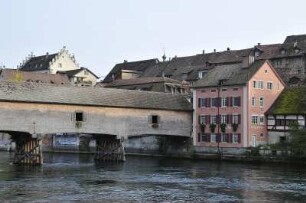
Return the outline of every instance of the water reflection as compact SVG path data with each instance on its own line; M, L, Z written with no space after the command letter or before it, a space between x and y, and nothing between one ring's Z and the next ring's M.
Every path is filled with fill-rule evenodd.
M306 196L306 167L297 166L258 164L248 164L208 161L198 161L144 157L128 157L125 163L114 164L110 163L102 164L95 164L91 155L66 154L44 154L44 165L40 167L26 167L9 164L12 160L10 153L0 153L0 201L19 202L93 202L238 202L285 202L303 202Z

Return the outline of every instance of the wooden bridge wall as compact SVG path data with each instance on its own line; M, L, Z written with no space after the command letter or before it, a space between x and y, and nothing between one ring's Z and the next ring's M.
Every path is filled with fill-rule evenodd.
M75 105L47 104L8 102L0 102L0 131L18 131L27 132L31 134L35 133L39 134L62 133L80 133L109 134L127 138L127 136L132 135L153 134L158 135L191 136L192 120L192 113L188 111L155 110L151 109L114 108L108 107L79 106ZM82 122L82 126L78 128L72 116L76 111L84 113L86 121ZM156 128L152 127L150 119L150 115L158 115L160 119L160 125Z

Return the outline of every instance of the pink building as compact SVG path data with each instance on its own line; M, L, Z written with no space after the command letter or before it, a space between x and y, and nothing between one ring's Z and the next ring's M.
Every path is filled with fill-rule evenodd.
M194 146L210 146L231 147L241 147L256 146L260 144L265 144L268 140L265 113L281 93L285 85L274 69L270 62L266 60L259 60L247 67L235 66L230 65L228 66L216 67L208 71L206 76L199 80L194 85L193 93L194 119L193 129L194 137Z

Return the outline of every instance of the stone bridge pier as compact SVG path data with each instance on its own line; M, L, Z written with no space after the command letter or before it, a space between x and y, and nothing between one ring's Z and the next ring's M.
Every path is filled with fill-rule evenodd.
M9 132L13 141L16 143L15 153L14 160L14 164L35 165L39 165L43 164L43 159L41 145L41 141L40 136L36 134L32 134L24 132Z

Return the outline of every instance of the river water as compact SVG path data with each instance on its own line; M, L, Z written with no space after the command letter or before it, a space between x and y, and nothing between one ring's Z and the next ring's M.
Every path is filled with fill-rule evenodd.
M210 161L196 161L179 159L141 157L127 157L126 163L116 164L93 164L93 156L89 155L67 154L44 154L44 164L40 167L31 167L19 166L11 164L14 155L6 152L0 152L0 202L306 202L306 166L300 166L269 164L252 164Z

